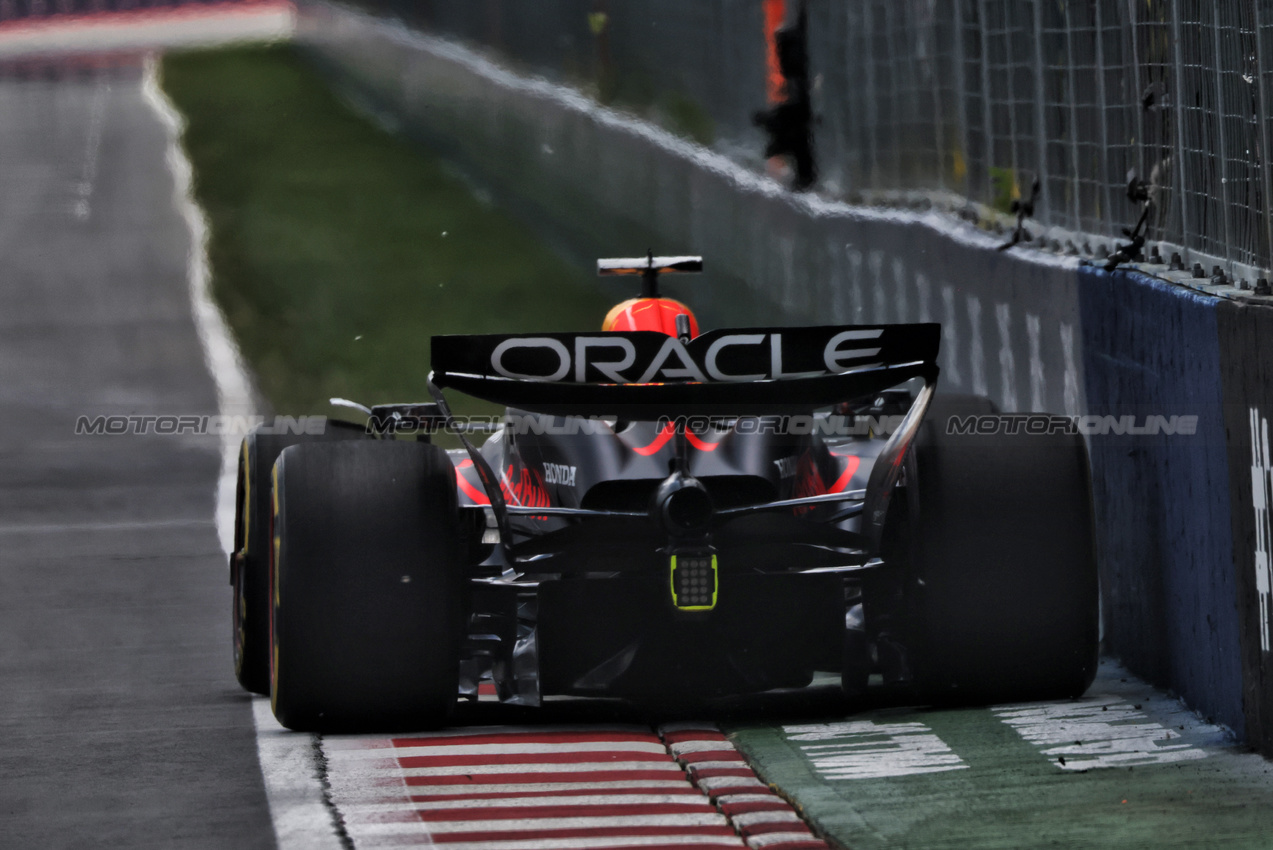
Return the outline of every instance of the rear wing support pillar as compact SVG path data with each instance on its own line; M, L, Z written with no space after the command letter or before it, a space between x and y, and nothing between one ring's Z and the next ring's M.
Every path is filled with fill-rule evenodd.
M861 533L866 537L868 551L878 553L891 499L902 470L906 454L917 434L935 393L939 369L931 364L922 376L924 385L898 428L891 436L878 456L869 476L865 491L861 525Z
M501 541L501 546L506 547L511 543L507 506L500 487L498 477L481 452L455 423L451 410L440 388L435 384L433 374L431 371L427 380L427 386L445 420L446 426L454 431L471 459L484 491L488 498L495 518Z

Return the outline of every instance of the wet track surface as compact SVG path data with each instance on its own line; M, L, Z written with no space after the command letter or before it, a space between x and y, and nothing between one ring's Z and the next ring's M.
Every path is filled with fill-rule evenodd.
M250 702L234 683L230 661L227 571L212 520L220 447L215 438L186 436L75 436L78 416L217 413L217 399L194 331L187 287L188 234L173 205L173 184L164 165L165 132L141 96L141 68L36 80L0 80L0 515L0 845L8 847L265 847L274 844L257 758Z
M217 400L191 317L187 279L188 233L174 206L162 125L142 97L140 68L0 83L0 470L0 847L268 847L275 837L258 759L253 702L238 690L231 671L226 568L213 520L220 442L211 436L75 435L78 417L216 414ZM454 728L441 735L285 737L322 756L316 776L307 764L272 765L320 788L325 805L307 811L338 847L431 842L489 848L633 846L621 836L642 833L642 845L732 846L779 832L789 817L764 787L744 783L733 746L800 805L815 828L847 847L1265 847L1273 845L1273 783L1267 763L1161 694L1108 665L1088 698L1078 703L934 711L876 694L867 705L847 706L833 687L717 703L708 711L641 710L611 702L552 700L539 712L482 702L460 706ZM687 741L665 724L711 718L727 735ZM711 801L688 783L676 760L702 788L713 790Z

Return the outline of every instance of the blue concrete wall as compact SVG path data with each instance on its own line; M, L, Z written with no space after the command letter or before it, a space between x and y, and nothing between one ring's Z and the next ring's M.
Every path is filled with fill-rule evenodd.
M1192 707L1242 733L1242 677L1228 483L1228 466L1215 299L1134 273L1085 267L1079 271L1079 299L1087 405L1092 414L1135 415L1140 422L1148 415L1198 415L1196 435L1092 436L1090 442L1102 577L1106 647L1136 672L1179 693Z

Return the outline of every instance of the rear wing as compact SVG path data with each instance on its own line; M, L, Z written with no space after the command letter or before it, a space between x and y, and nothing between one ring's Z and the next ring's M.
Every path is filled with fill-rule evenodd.
M925 384L897 430L891 435L874 463L864 492L826 495L815 499L860 500L861 530L871 552L878 551L892 493L901 473L903 457L917 433L935 391L940 331L938 324L735 329L711 331L687 342L656 332L578 334L439 336L432 338L432 367L429 388L448 422L453 418L440 389L448 387L497 403L553 415L618 415L625 419L700 415L739 416L807 410L873 394L918 376ZM511 540L508 519L511 511L561 512L552 508L508 508L494 471L474 445L460 433L488 497L503 541ZM763 509L796 504L789 501L756 507ZM594 513L570 508L571 516Z
M532 336L481 335L432 338L432 381L438 388L450 388L500 404L553 415L621 415L632 418L703 414L733 416L807 410L879 392L916 376L934 382L941 327L937 324L909 324L728 329L707 332L687 343L657 332L544 334Z

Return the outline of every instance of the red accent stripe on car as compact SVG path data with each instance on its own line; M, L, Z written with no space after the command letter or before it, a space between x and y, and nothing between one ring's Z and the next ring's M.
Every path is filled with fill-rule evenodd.
M686 436L688 441L693 447L702 451L713 451L720 445L720 441L713 443L709 443L703 440L694 433L687 431Z
M489 499L484 492L467 480L461 471L466 465L472 466L472 461L466 461L456 467L456 473L457 485L462 492L475 503L479 505L490 505Z
M860 458L856 456L851 455L843 457L845 465L841 475L829 489L828 493L838 493L844 491L860 465Z
M645 446L632 448L635 453L645 456L653 455L663 448L675 434L675 427L670 423L662 429L652 442ZM719 447L721 441L713 442L708 442L692 432L687 431L686 436L690 445L699 450L710 452Z
M641 447L634 447L633 451L638 454L644 456L649 456L654 454L661 450L674 435L674 427L670 424L663 428L652 442L645 446Z

